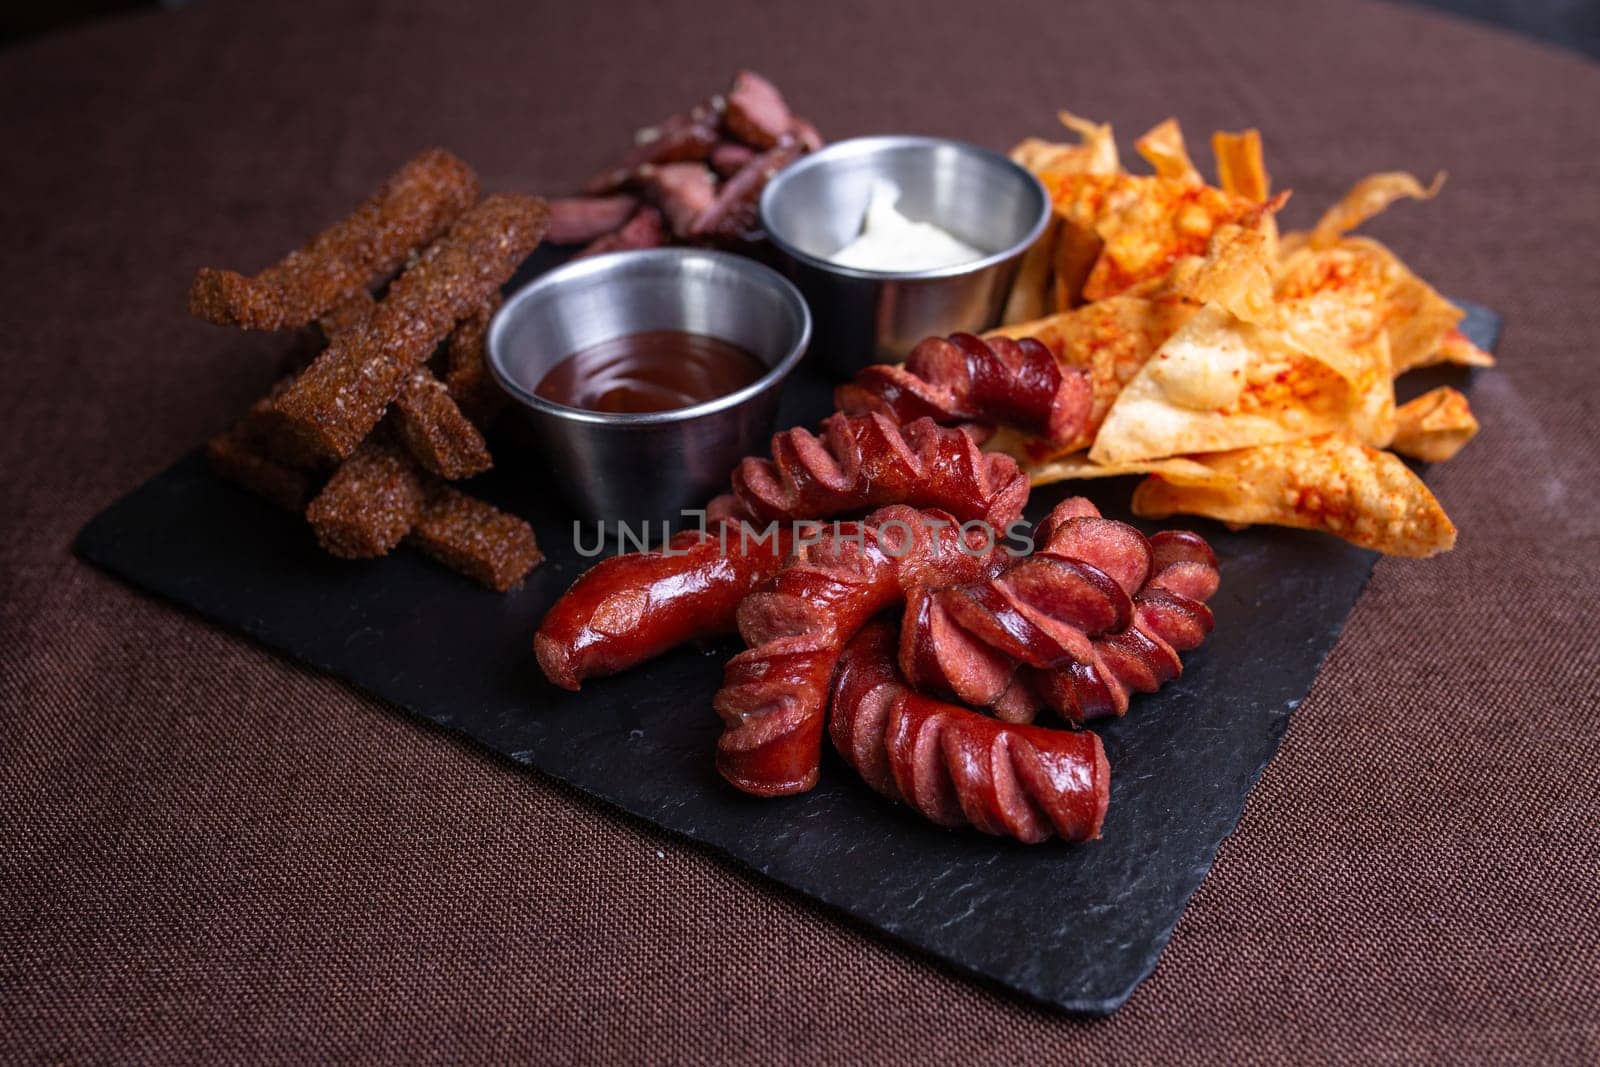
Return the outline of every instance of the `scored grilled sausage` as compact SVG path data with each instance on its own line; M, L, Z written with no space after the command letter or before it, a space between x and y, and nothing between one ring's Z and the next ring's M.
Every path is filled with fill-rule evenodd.
M910 684L989 709L1007 721L1032 721L1043 703L1071 721L1125 712L1131 691L1152 692L1182 672L1178 653L1199 646L1212 625L1205 601L1216 591L1218 576L1213 555L1202 538L1186 531L1167 531L1148 541L1132 526L1100 517L1090 502L1077 497L1063 502L1039 525L1043 547L990 579L958 586L918 590L909 597L902 624L898 664Z
M881 619L863 628L842 653L833 687L830 735L837 752L879 793L912 807L935 823L948 827L971 826L983 832L1035 844L1054 835L1075 842L1098 838L1108 805L1110 770L1100 738L1088 731L1065 731L999 721L916 693L906 686L894 666L896 636L893 624Z
M934 337L923 340L912 351L903 366L873 365L835 390L835 405L846 414L882 413L903 424L924 416L942 424L965 423L1012 426L1038 436L1052 447L1065 450L1089 443L1084 439L1092 404L1092 390L1086 373L1061 366L1049 349L1035 339L981 338L959 332L947 338Z
M853 416L835 414L824 421L820 438L800 426L773 436L772 459L746 458L733 473L733 503L720 499L713 512L728 509L759 521L827 518L894 504L947 511L961 521L985 520L999 536L1020 516L1030 488L1026 476L1010 456L981 452L970 436L958 429L938 426L930 419L918 419L902 427L880 413Z
M1069 721L1079 722L1098 717L1125 714L1132 692L1153 692L1182 672L1180 653L1199 646L1213 627L1213 615L1205 602L1216 592L1220 579L1214 554L1202 537L1187 530L1157 532L1150 540L1152 559L1149 574L1133 598L1134 618L1128 628L1093 640L1091 658L1049 672L1023 668L1027 683L1045 704Z
M575 692L585 678L618 673L688 641L734 631L736 610L747 593L777 572L792 551L793 531L780 528L769 539L757 540L765 531L744 532L738 521L717 518L703 529L685 530L674 536L662 550L615 556L602 561L581 575L546 614L535 637L535 653L548 680Z
M836 523L813 542L797 544L794 557L765 587L749 595L738 609L738 629L749 648L729 661L713 706L726 725L717 745L717 767L726 780L744 792L762 796L788 795L809 790L817 780L829 689L837 659L846 642L874 615L897 604L909 589L925 584L944 585L976 579L997 569L1003 559L991 543L979 545L962 534L951 514L893 505L874 512L861 522Z
M938 589L921 589L908 598L902 626L899 666L911 683L920 689L952 696L975 707L992 708L999 717L1013 721L1031 721L1039 703L1017 679L1020 666L1053 669L1089 660L1093 654L1091 635L1123 628L1133 619L1133 601L1103 571L1079 560L1040 554L1014 562L1001 574L985 581Z

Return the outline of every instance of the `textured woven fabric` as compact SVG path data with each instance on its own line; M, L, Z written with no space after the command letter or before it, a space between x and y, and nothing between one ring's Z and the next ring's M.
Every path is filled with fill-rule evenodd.
M1015 1062L1600 1061L1600 639L1597 346L1600 335L1600 67L1475 26L1396 7L1341 4L759 4L582 4L212 3L109 24L0 53L4 413L0 428L0 1060L373 1060ZM487 187L557 192L575 187L633 129L717 86L740 64L767 72L830 137L894 130L937 132L1004 147L1026 133L1050 134L1057 106L1114 121L1125 139L1177 112L1203 157L1206 130L1259 125L1278 185L1296 190L1287 222L1301 226L1354 179L1376 169L1449 170L1450 184L1435 203L1399 205L1370 227L1445 291L1506 313L1502 363L1473 393L1484 432L1432 482L1461 529L1460 548L1438 561L1384 561L1153 977L1117 1016L1100 1022L1062 1018L945 972L683 845L122 586L69 556L71 536L95 511L227 422L270 382L278 340L227 332L185 318L184 293L196 265L261 266L343 210L420 146L446 144L480 168Z

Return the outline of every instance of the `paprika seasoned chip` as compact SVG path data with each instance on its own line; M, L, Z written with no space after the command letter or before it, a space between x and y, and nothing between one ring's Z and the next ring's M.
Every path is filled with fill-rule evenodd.
M1202 485L1226 482L1226 475L1188 457L1174 457L1116 465L1106 465L1095 463L1089 459L1087 453L1080 452L1057 457L1033 467L1030 471L1030 483L1035 486L1070 480L1106 478L1137 474L1162 475L1185 485Z
M1085 300L1097 300L1122 293L1140 283L1160 279L1181 256L1203 253L1213 231L1223 224L1240 221L1259 207L1249 200L1197 181L1175 178L1126 176L1115 197L1111 197L1094 222L1094 231L1104 245L1082 288Z
M1152 355L1195 311L1191 305L1180 299L1123 296L1101 301L1029 323L1003 328L993 333L1019 339L1029 337L1039 340L1063 363L1088 370L1093 394L1093 403L1083 439L1053 450L1042 451L1036 458L1084 448L1092 441L1120 391Z
M1305 437L1336 430L1346 424L1355 396L1347 379L1294 342L1288 333L1241 320L1221 307L1207 306L1200 310L1156 351L1117 395L1090 450L1090 458L1099 463L1120 464L1188 453L1214 452Z
M1002 323L1024 322L1073 305L1099 251L1099 241L1086 222L1069 220L1058 212L1045 233L1025 255L1002 316ZM1121 169L1116 145L1110 125L1092 123L1064 110L1058 116L1062 124L1079 136L1078 144L1060 144L1029 137L1012 149L1011 158L1037 175L1049 190L1071 175L1116 175Z
M1431 495L1387 447L1419 459L1449 459L1478 427L1460 392L1440 389L1396 409L1394 378L1409 369L1442 361L1487 367L1495 361L1461 333L1462 311L1418 277L1387 246L1350 232L1400 199L1430 200L1441 189L1443 174L1427 185L1403 171L1374 174L1357 183L1308 230L1278 236L1275 217L1289 193L1272 194L1258 130L1213 133L1218 182L1210 186L1193 162L1176 120L1164 120L1135 143L1154 175L1134 175L1121 168L1109 128L1063 115L1084 141L1077 146L1025 141L1012 155L1039 175L1051 197L1057 221L1048 246L1030 252L1025 293L1014 293L1001 335L1042 341L1062 363L1088 370L1094 404L1080 440L1053 444L1001 429L984 446L1016 457L1035 483L1145 473L1138 499L1151 516L1184 509L1238 523L1264 522L1329 530L1357 543L1400 554L1426 555L1452 546L1455 531ZM1037 314L1053 302L1056 314Z
M1010 155L1013 160L1043 178L1062 174L1115 174L1121 170L1119 155L1112 129L1108 124L1097 124L1061 109L1058 113L1059 122L1079 137L1078 143L1051 143L1038 138L1027 138L1012 149Z
M1473 346L1452 342L1464 313L1415 275L1390 249L1373 239L1348 235L1349 231L1402 198L1426 200L1435 196L1445 180L1442 173L1426 188L1414 177L1399 171L1372 175L1356 184L1308 233L1288 234L1283 239L1284 259L1279 270L1278 297L1288 303L1319 297L1338 304L1351 327L1351 343L1359 344L1374 330L1388 335L1392 372L1395 376L1414 368L1448 360L1477 365L1492 365L1493 360Z
M1399 453L1428 462L1442 462L1451 458L1475 435L1479 427L1464 395L1453 388L1442 385L1402 405L1396 412L1397 427L1392 446Z
M1278 325L1280 318L1274 306L1273 270L1276 259L1277 237L1271 214L1288 198L1284 193L1272 204L1264 205L1240 224L1226 224L1213 233L1203 257L1185 257L1176 262L1164 284L1166 290L1195 304L1216 304L1244 321L1266 325Z
M1189 184L1204 184L1202 176L1189 157L1181 129L1176 119L1168 117L1136 140L1135 149L1154 169L1157 177Z
M1453 548L1457 530L1423 482L1397 456L1363 445L1347 434L1337 433L1314 438L1191 458L1217 477L1208 483L1161 474L1149 477L1136 489L1132 504L1135 514L1159 520L1180 513L1206 516L1231 523L1264 523L1324 531L1364 547L1395 555L1425 557Z
M1261 138L1258 130L1252 128L1236 133L1217 131L1212 136L1212 146L1218 169L1218 184L1225 191L1258 202L1266 201L1270 194L1270 179L1265 168Z

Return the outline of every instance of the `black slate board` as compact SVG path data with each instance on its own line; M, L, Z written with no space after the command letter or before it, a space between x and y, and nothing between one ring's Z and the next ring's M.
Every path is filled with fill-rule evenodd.
M361 564L335 560L319 552L305 524L211 475L198 452L187 456L97 516L78 536L77 553L116 575L674 832L684 835L953 967L1066 1011L1106 1014L1118 1008L1153 968L1188 900L1206 873L1369 577L1376 556L1325 536L1263 527L1235 534L1202 519L1187 522L1211 540L1223 568L1213 637L1187 658L1183 676L1156 696L1137 697L1127 717L1100 727L1114 773L1103 840L1083 846L1027 846L933 827L867 790L830 750L820 786L806 796L765 802L738 794L716 777L711 758L719 724L708 705L734 643L677 652L641 669L567 694L544 681L531 654L531 636L548 604L590 563L574 550L572 521L536 467L502 443L499 468L472 489L534 522L548 559L521 590L502 596L482 590L409 551ZM1040 489L1028 510L1035 520L1069 491L1085 491L1111 516L1127 519L1133 478ZM788 386L779 425L811 421L828 411L829 384L804 367ZM1501 322L1493 312L1474 307L1464 329L1485 350L1495 347ZM1445 381L1463 385L1468 373L1451 368L1407 376L1408 392Z

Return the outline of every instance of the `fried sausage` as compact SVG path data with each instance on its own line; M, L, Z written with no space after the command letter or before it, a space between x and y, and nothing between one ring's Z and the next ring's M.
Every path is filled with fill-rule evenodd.
M535 637L535 653L546 676L553 684L576 691L584 679L618 673L693 639L733 632L737 606L751 590L775 573L791 553L792 532L783 528L764 540L734 519L717 519L701 529L680 531L663 550L615 556L602 561L580 576L546 614Z
M640 129L635 135L633 146L617 163L596 174L586 182L583 190L586 195L597 196L612 193L638 178L641 170L648 166L705 160L718 142L717 125L720 121L720 110L715 100L695 106L688 114L675 115L653 126Z
M668 237L662 212L654 206L642 206L621 228L597 238L577 253L573 258L579 258L611 252L661 247L667 243Z
M936 824L948 827L971 826L983 832L1035 844L1055 835L1073 843L1098 838L1109 801L1110 768L1099 736L1087 731L1066 731L1006 723L913 692L901 681L894 664L896 637L892 623L879 620L868 625L847 645L833 685L830 733L835 748L875 791L912 807Z
M717 198L714 172L701 162L681 162L658 165L649 165L640 169L637 178L640 187L662 212L674 234L681 238L693 236L696 220L713 206Z
M754 157L723 183L712 201L692 221L689 232L692 237L720 238L727 240L753 240L760 230L758 204L762 192L771 177L794 161L800 154L799 145L782 144Z
M947 511L961 521L985 520L998 538L1020 515L1029 491L1027 477L1009 456L981 452L970 436L958 429L937 426L931 419L919 419L903 427L878 412L856 416L834 415L824 421L820 438L800 426L773 436L771 460L747 457L733 473L733 497L739 511L758 521L827 518L894 504Z
M1018 341L1001 337L984 340L970 334L955 334L947 338L929 338L916 345L903 366L875 365L866 368L852 381L836 388L835 403L845 414L882 413L903 424L925 416L943 424L968 422L986 425L1006 424L1041 437L1054 448L1069 449L1083 445L1092 403L1092 390L1085 372L1062 367L1046 346L1031 338Z
M823 727L833 671L844 645L872 616L901 602L908 590L924 584L946 585L977 579L997 569L1001 558L992 543L977 548L948 513L892 505L875 512L861 522L836 523L814 542L797 543L795 557L767 585L745 598L738 608L738 629L749 648L729 661L713 706L726 725L717 745L717 769L737 789L760 796L788 795L808 790L817 782Z
M713 170L722 178L730 178L757 156L756 150L738 142L724 141L718 143L712 150L708 161Z
M1122 631L1097 637L1092 643L1093 654L1086 660L1053 670L1024 669L1029 687L1062 718L1075 722L1126 712L1132 692L1153 692L1182 672L1180 653L1198 647L1213 627L1213 616L1205 601L1215 594L1220 578L1214 554L1202 537L1186 530L1157 532L1151 539L1151 561L1147 577L1133 598L1134 618Z
M1215 560L1203 539L1186 531L1167 531L1148 541L1132 526L1100 517L1088 500L1064 500L1039 526L1043 547L987 581L915 591L903 615L898 665L912 686L948 695L1012 721L1032 721L1043 702L1071 721L1126 711L1131 691L1153 692L1182 671L1178 653L1198 646L1211 628L1211 615L1204 603L1218 588Z
M770 149L790 132L795 122L787 104L778 89L767 79L749 70L742 70L737 73L727 96L723 121L729 133L741 141L758 149Z
M556 198L549 201L550 219L547 240L556 245L583 245L619 228L632 216L639 206L639 199L626 193L601 197Z

